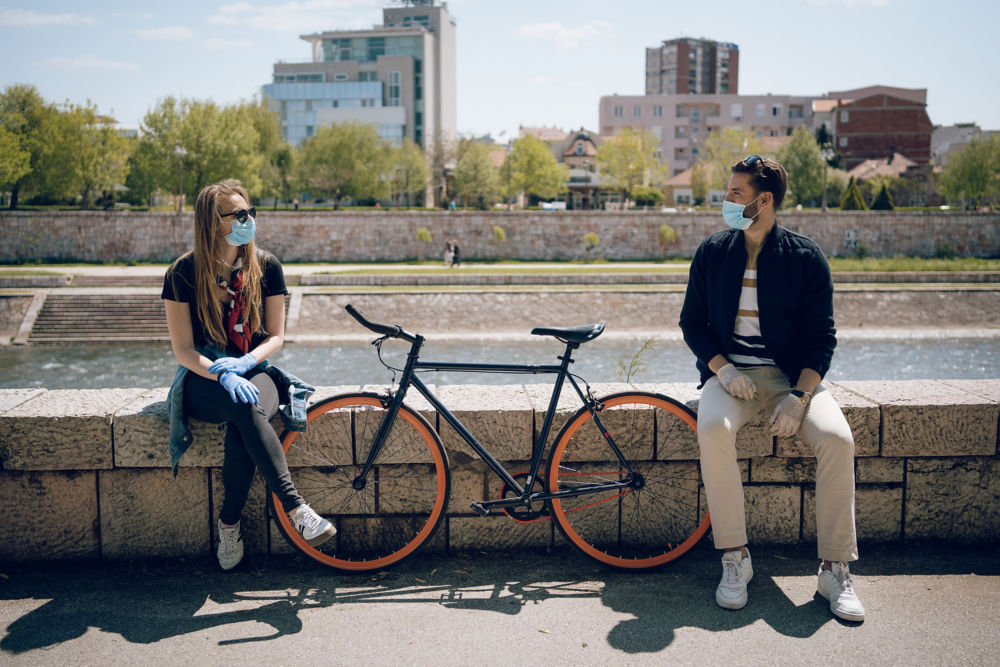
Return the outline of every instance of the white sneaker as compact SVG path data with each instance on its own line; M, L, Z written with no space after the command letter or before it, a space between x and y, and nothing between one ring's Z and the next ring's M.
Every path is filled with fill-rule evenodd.
M230 528L224 527L220 519L218 522L219 542L217 553L218 560L223 570L229 570L236 566L241 560L244 554L244 545L242 539L239 522L234 526Z
M739 550L724 552L722 559L723 574L716 591L716 601L719 606L727 609L736 610L743 608L747 604L748 598L747 585L753 577L752 562L748 551L744 558Z
M865 610L854 590L848 564L844 562L833 562L831 570L823 570L821 564L818 576L817 592L830 601L830 609L833 614L842 619L850 621L861 622L865 620Z
M297 507L290 516L296 530L300 533L310 546L318 546L333 537L336 533L336 529L332 523L318 515L312 508L304 504Z

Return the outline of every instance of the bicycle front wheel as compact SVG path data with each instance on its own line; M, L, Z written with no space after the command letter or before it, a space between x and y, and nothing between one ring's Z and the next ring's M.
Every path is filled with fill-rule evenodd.
M700 479L698 467L697 420L694 412L676 400L655 393L629 392L602 397L597 416L604 428L599 427L590 411L583 407L561 430L550 455L547 481L550 492L564 492L609 482L630 481L628 486L551 500L551 507L559 529L578 550L605 564L625 570L646 570L664 565L683 555L706 534L710 524L709 514L699 508ZM619 448L633 475L613 451L606 436Z
M301 496L316 511L336 525L336 537L317 547L310 546L298 533L273 493L269 500L279 530L296 550L324 565L341 571L361 572L377 570L399 562L416 552L432 535L444 517L450 491L450 474L446 452L436 433L420 414L403 405L367 479L358 479L377 432L387 412L381 396L371 393L336 395L309 408L307 432L286 432L282 441L294 485Z

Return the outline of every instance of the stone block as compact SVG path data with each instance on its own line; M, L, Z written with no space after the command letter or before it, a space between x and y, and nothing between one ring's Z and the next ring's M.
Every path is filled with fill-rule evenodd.
M768 483L772 482L787 483L814 483L816 475L816 458L785 458L763 457L750 460L750 481L757 483Z
M856 533L859 542L892 542L901 540L903 495L902 489L882 485L876 486L861 487L856 490L855 497ZM802 539L805 543L817 541L815 492L815 488L804 489L803 507Z
M975 394L939 381L914 381L889 382L865 381L842 383L844 387L880 405L882 410L882 456L913 456L994 455L997 450L997 425L1000 408L997 403Z
M873 457L869 458L860 458L856 460L856 484L879 483L898 483L904 481L904 465L905 459L899 458L890 458Z
M185 468L180 470L177 478L173 478L169 469L119 469L99 472L102 549L104 557L115 559L150 557L205 556L211 553L211 527L208 470Z
M965 543L997 541L1000 537L1000 475L1000 460L994 458L966 457L935 459L911 459L907 461L905 525L906 540L939 539Z
M841 408L850 427L854 438L856 457L878 456L879 451L881 414L879 405L849 390L844 383L823 383L823 387L831 394ZM776 456L814 456L814 449L797 437L777 437Z
M96 472L0 471L0 505L7 508L0 532L0 561L44 561L64 559L87 559L100 557Z
M801 490L799 486L783 485L764 485L760 486L746 485L744 489L748 539L750 543L781 544L792 544L800 541L801 501Z
M266 554L268 550L268 526L267 487L260 475L257 475L251 485L247 501L241 514L241 533L247 555L256 554ZM212 509L210 520L211 536L213 553L217 544L218 536L218 520L225 496L221 469L211 469L211 487Z
M458 551L475 550L483 551L500 550L513 550L525 548L551 547L553 526L551 520L547 518L531 523L521 523L514 521L502 513L485 517L449 517L449 549Z
M47 391L41 388L12 388L10 389L0 389L0 414L15 407L20 404L33 398Z
M448 515L471 514L470 503L481 501L486 498L484 490L484 479L486 467L483 462L476 462L457 468L453 466L451 472L451 490L448 508ZM490 472L489 477L491 482L498 479Z
M0 461L5 469L36 470L71 470L108 469L113 468L112 415L124 406L140 397L147 390L139 389L93 389L89 390L53 390L42 393L0 414Z
M581 401L570 386L564 386L558 401L547 440L543 445L548 451L562 427L582 406ZM526 384L523 388L530 402L534 415L534 430L532 442L537 442L544 424L552 390L552 384ZM599 395L595 389L595 395Z
M442 402L491 454L498 460L530 458L533 439L533 416L532 405L523 387L516 385L452 385L439 387L436 393ZM441 440L450 452L460 452L475 459L479 456L442 417L439 424Z

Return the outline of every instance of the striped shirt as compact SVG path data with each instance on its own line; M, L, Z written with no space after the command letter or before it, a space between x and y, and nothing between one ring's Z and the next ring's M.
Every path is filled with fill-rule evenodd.
M761 334L757 295L757 270L745 269L733 337L734 343L728 357L736 366L748 366L775 365L774 360L767 356L763 338Z

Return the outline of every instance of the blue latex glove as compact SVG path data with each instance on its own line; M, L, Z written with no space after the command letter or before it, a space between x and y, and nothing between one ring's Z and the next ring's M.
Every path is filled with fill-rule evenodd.
M254 404L258 404L259 389L250 381L232 372L226 372L219 376L219 382L227 391L234 402L240 402Z
M257 366L259 362L253 353L248 353L239 358L233 357L221 357L214 362L208 369L210 373L220 374L227 372L234 373L241 376L246 374L250 370Z

